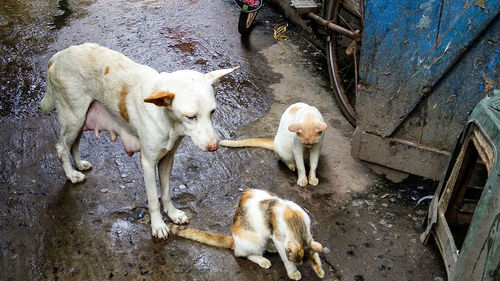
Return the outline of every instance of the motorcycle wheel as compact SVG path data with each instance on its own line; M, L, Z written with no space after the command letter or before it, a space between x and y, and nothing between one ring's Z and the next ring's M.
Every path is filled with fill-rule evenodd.
M360 42L353 42L351 38L336 32L332 32L329 40L327 43L327 59L331 85L334 89L334 93L337 103L347 120L354 126L356 126L357 116L355 106L358 81L359 59ZM331 0L328 7L326 18L333 23L354 32L358 30L362 33L363 27L364 9L363 0ZM356 48L352 52L353 45Z
M238 24L238 32L242 35L249 34L247 33L251 30L252 24L258 12L258 9L257 11L248 13L246 12L241 11L240 14Z

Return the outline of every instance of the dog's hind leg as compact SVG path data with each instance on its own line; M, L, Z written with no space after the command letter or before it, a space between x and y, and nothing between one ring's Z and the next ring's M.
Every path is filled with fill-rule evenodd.
M61 126L60 137L56 145L56 148L59 160L61 163L68 179L73 183L81 182L85 179L85 175L80 172L73 169L70 160L70 150L72 150L73 145L77 139L79 140L80 133L85 121L86 113L88 107L90 103L80 99L81 104L77 107L70 108L68 104L61 104L61 102L56 102L56 107L59 117L59 121Z
M172 150L168 151L166 155L159 161L158 166L159 175L161 190L161 197L164 211L174 223L179 224L187 223L189 222L188 218L184 212L176 208L175 207L172 202L170 192L170 177L174 159L174 155L177 148L180 143L181 139L179 139L175 144Z
M79 147L80 140L82 133L82 131L80 131L76 139L71 147L71 154L75 163L76 167L81 171L88 170L93 167L92 166L88 161L83 160L80 158Z

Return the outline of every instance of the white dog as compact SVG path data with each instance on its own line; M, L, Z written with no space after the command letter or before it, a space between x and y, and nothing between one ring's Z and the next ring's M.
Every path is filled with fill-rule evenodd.
M161 238L167 238L169 229L162 219L157 193L156 178L156 165L158 165L162 201L164 210L174 223L187 223L188 219L183 211L176 209L171 201L169 184L174 154L184 135L190 136L192 140L202 151L214 151L219 149L211 121L211 116L215 110L216 104L212 85L221 77L231 72L237 68L219 70L204 74L195 71L185 70L168 73L159 73L150 67L138 64L118 52L102 47L96 44L88 43L70 47L55 54L49 61L46 94L40 104L41 109L48 112L56 107L61 127L60 138L56 145L57 154L67 177L73 183L85 180L85 175L73 169L69 159L70 152L78 170L87 170L92 167L90 163L79 158L79 143L82 130L93 130L98 138L100 131L108 131L113 142L119 135L128 156L140 151L152 228L152 235Z

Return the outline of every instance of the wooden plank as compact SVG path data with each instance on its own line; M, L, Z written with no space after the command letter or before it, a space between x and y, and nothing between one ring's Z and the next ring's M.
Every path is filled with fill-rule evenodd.
M475 127L473 129L473 134L472 139L480 157L482 161L485 165L487 169L488 173L488 175L490 175L494 164L494 153L493 149L489 143L489 142L481 132Z
M438 38L441 38L446 32L449 28L453 26L454 22L458 19L471 0L442 0L442 4L440 20L438 35Z
M443 214L439 212L438 219L433 230L434 237L438 246L440 250L447 273L448 276L454 276L457 270L456 264L458 260L458 253L452 233Z
M457 139L458 134L462 131L472 110L485 96L493 94L493 90L500 87L500 51L498 43L493 42L500 42L500 21L497 20L481 35L453 67L433 89L431 94L425 97L415 110L408 116L391 137L406 139L427 147L432 147L446 151L451 151Z
M360 60L360 77L363 83L372 89L361 94L361 99L366 93L368 100L366 106L371 111L376 111L378 106L377 102L390 98L392 91L396 89L400 81L405 79L417 65L425 53L432 48L435 43L439 22L440 7L438 2L431 0L422 1L404 0L374 0L367 1ZM365 114L367 110L363 110Z
M359 153L353 152L360 159L369 162L379 164L383 166L433 179L439 180L445 167L446 167L449 156L447 152L425 147L399 139L384 139L378 136L370 134L366 132L362 132L360 137L359 146Z

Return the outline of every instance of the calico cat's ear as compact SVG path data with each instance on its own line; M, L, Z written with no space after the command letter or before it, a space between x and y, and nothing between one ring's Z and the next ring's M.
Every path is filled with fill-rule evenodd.
M314 252L321 253L323 252L323 247L320 243L313 240L311 240L309 247L310 245L310 247Z
M325 122L319 121L318 123L317 121L315 128L316 126L316 132L322 132L326 130L327 128L327 124Z
M290 125L289 124L288 130L291 132L300 132L302 131L302 127L301 124L295 123Z

